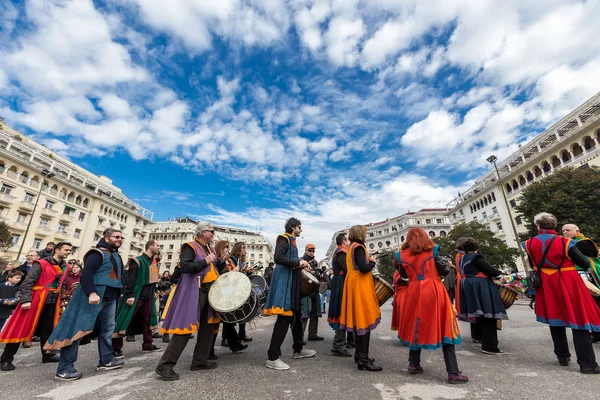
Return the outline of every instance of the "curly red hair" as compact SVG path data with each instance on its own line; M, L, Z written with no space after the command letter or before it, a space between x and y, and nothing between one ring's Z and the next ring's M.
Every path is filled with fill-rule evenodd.
M414 227L414 228L409 229L405 242L402 245L401 249L410 249L413 254L419 254L425 251L430 251L434 248L435 244L428 235L423 229Z

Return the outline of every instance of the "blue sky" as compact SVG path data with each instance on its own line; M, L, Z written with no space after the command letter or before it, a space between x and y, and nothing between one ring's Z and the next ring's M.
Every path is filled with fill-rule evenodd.
M0 114L7 123L98 174L108 175L131 198L154 212L157 220L186 215L222 224L262 231L273 241L288 216L295 215L303 221L305 236L299 243L314 242L322 256L334 231L354 224L372 222L427 207L444 206L488 167L484 159L493 153L501 159L597 92L600 87L599 1L522 1L410 0L222 0L218 1L160 0L93 1L32 0L27 2L5 1L0 6Z

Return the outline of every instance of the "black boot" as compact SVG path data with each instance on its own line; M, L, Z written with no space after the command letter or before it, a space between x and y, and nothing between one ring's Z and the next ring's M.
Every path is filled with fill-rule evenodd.
M368 354L363 353L359 353L358 356L358 370L377 371L382 371L382 367L375 364L373 362L370 358L369 360Z

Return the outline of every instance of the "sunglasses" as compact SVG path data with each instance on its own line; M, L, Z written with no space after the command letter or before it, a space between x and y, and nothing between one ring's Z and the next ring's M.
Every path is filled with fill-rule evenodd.
M203 232L209 232L213 234L216 232L213 230L206 230Z
M313 252L316 250L314 249L307 249L306 252Z
M110 238L115 238L113 239L120 240L125 239L124 236L110 236Z

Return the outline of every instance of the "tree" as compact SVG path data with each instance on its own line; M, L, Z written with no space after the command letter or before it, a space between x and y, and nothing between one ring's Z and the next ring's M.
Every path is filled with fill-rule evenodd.
M11 245L12 241L12 235L9 227L6 223L2 222L0 222L0 253L5 253Z
M375 255L375 257L378 257L377 268L382 277L389 283L393 283L393 277L395 270L392 264L393 260L395 256L395 250L393 251L385 251Z
M504 241L494 236L493 232L483 224L476 222L457 224L446 236L439 236L434 239L434 242L440 245L440 252L441 254L454 260L456 244L457 240L462 237L471 237L475 239L479 242L479 253L483 255L490 263L499 267L504 266L514 268L515 266L514 260L519 254L518 249L509 247Z
M572 223L578 225L582 233L596 241L600 240L600 189L600 168L596 167L589 168L565 168L554 171L552 175L529 185L522 192L519 205L515 209L529 224L528 238L537 235L537 229L533 224L534 216L541 212L548 212L557 217L559 230L563 224Z

